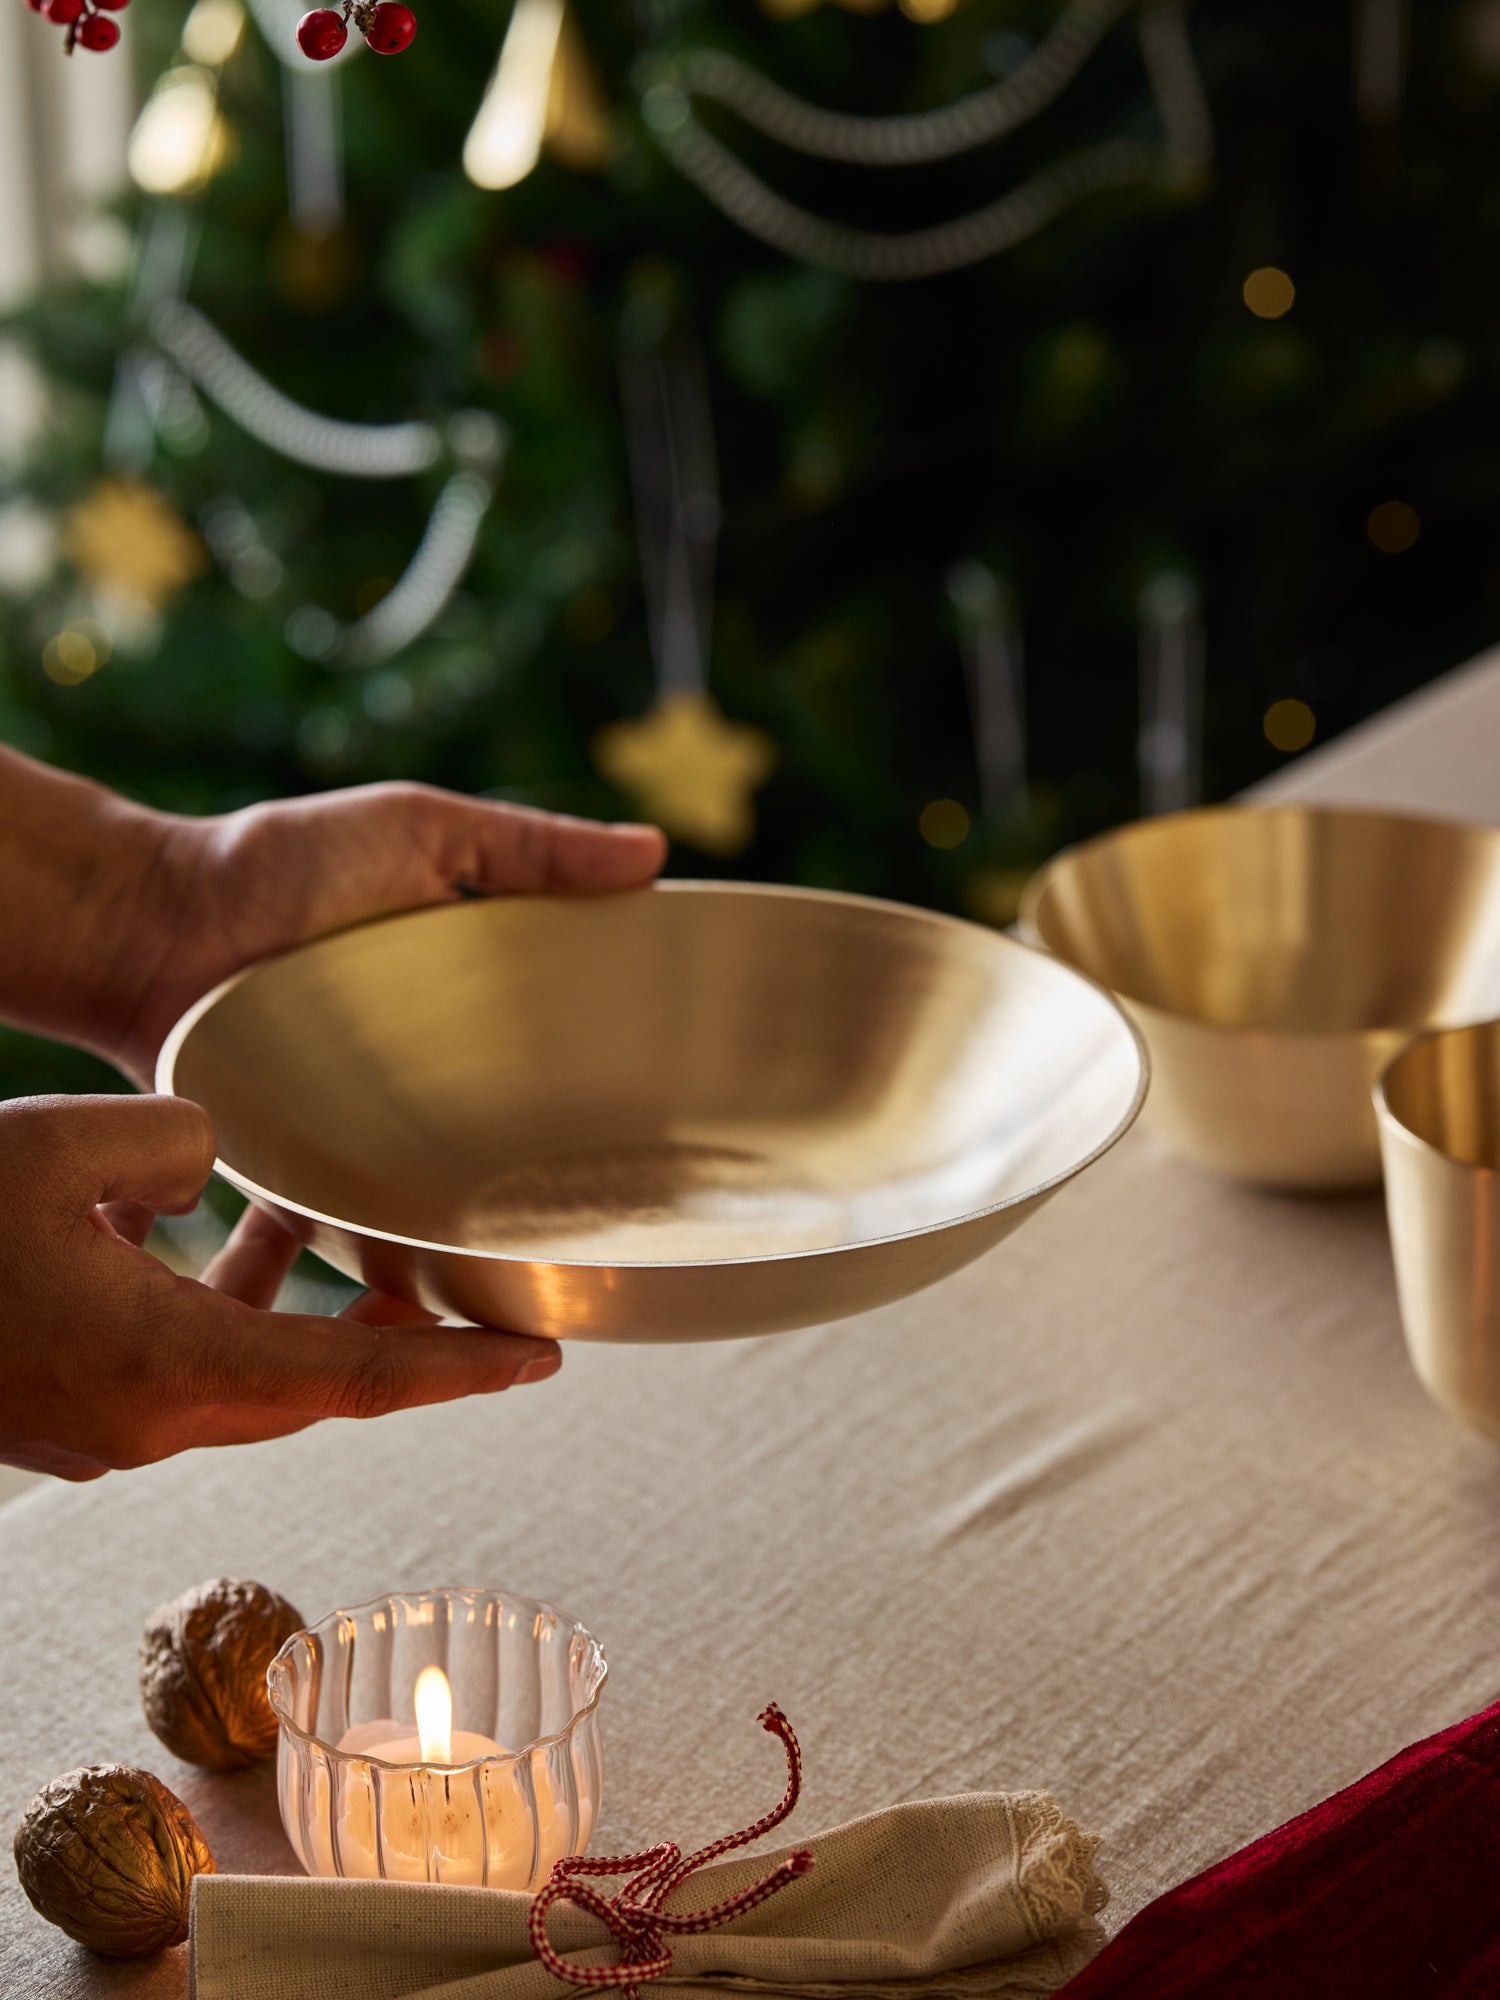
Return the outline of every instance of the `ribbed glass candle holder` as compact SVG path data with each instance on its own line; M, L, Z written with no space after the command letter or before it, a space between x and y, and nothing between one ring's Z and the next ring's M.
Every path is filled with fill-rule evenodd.
M283 1645L268 1671L268 1695L279 1722L278 1787L282 1822L297 1857L309 1874L529 1889L541 1884L558 1858L585 1850L598 1816L602 1773L597 1707L607 1670L601 1645L583 1626L549 1604L502 1590L447 1588L387 1596L330 1614ZM416 1744L416 1680L428 1666L441 1668L452 1690L452 1762L423 1761Z

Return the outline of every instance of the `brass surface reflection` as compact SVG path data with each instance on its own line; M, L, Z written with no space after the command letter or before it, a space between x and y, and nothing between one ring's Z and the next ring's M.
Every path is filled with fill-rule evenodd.
M1353 1187L1378 1181L1381 1159L1370 1090L1383 1067L1414 1031L1500 1015L1500 833L1488 828L1352 808L1231 807L1171 815L1131 825L1058 855L1033 878L1022 908L1023 929L1066 962L1110 987L1137 1020L1152 1053L1153 1085L1146 1121L1195 1162L1220 1172L1287 1188Z
M857 897L769 887L671 882L618 897L490 899L413 913L343 932L243 973L190 1010L163 1050L157 1086L200 1101L214 1118L221 1171L350 1276L454 1316L563 1337L673 1341L750 1334L840 1318L918 1290L996 1243L1130 1126L1145 1092L1145 1053L1111 997L1052 958L973 924Z
M1434 1398L1483 1432L1500 1440L1500 1021L1422 1036L1389 1064L1375 1092L1401 1313L1408 1349L1417 1374Z

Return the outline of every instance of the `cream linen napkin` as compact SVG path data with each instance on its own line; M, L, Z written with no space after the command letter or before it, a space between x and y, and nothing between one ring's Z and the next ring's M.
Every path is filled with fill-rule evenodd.
M723 1930L672 1939L673 1970L641 1990L675 2000L721 2000L726 1991L776 2000L1029 2000L1054 1993L1103 1942L1095 1917L1108 1897L1092 1866L1096 1839L1082 1833L1045 1794L977 1795L896 1806L796 1844L815 1854L814 1870ZM562 1986L532 1957L525 1932L530 1897L517 1892L390 1883L202 1875L193 1885L189 2000L552 2000L589 1990ZM700 1909L753 1883L788 1849L737 1856L697 1870L667 1901L673 1910ZM583 1963L616 1963L619 1949L587 1914L566 1905L553 1911L548 1933L559 1950Z

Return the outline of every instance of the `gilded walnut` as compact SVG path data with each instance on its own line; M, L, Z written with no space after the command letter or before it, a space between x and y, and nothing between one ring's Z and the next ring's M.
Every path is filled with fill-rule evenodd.
M266 1693L266 1670L281 1645L303 1626L301 1615L276 1593L255 1582L219 1578L196 1587L157 1609L148 1623L141 1643L140 1676L143 1706L149 1726L166 1746L185 1761L219 1772L242 1768L274 1754L278 1727Z
M200 1830L183 1803L151 1774L126 1765L84 1767L53 1780L34 1798L14 1836L15 1863L22 1887L39 1913L76 1940L102 1954L125 1958L146 1957L187 1937L190 1885L195 1874L214 1872L215 1863Z

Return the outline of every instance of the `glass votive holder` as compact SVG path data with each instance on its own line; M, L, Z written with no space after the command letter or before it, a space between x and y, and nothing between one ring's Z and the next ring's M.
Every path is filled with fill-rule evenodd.
M279 1723L278 1797L285 1832L302 1866L313 1875L531 1889L542 1884L556 1859L585 1850L598 1816L602 1771L597 1707L608 1669L599 1643L584 1627L549 1604L502 1590L445 1588L391 1595L332 1613L286 1642L267 1670L268 1696ZM421 1727L418 1721L418 1678L424 1682ZM435 1683L439 1707L436 1723L430 1703ZM443 1683L451 1696L451 1714L443 1708Z

